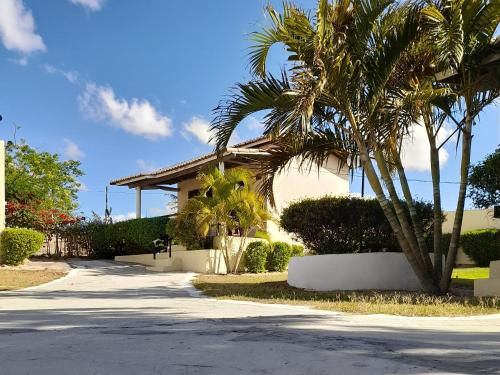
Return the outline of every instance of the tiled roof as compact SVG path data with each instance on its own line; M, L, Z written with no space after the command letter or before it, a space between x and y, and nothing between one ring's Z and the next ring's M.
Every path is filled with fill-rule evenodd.
M189 160L165 167L148 173L140 173L112 180L110 183L114 185L120 184L128 180L136 179L140 179L142 177L153 177L188 166L195 163L208 159L215 157L217 153L213 152ZM264 136L254 138L237 144L233 146L227 148L228 150L241 149L245 149L245 146L251 145L252 143L256 143L267 140L268 138Z

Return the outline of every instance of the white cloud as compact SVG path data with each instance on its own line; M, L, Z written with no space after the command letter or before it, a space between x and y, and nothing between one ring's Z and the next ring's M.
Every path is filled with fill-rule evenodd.
M424 126L418 125L414 125L410 131L410 135L403 140L402 151L402 163L406 169L416 171L430 171L430 146ZM446 139L451 133L450 128L443 126L440 130L437 137L438 145ZM447 162L449 158L449 152L443 147L439 150L440 164L442 168Z
M136 162L142 172L151 172L157 169L158 169L153 163L146 161L142 159L138 159Z
M111 215L113 222L117 222L124 221L137 218L135 212L130 212L125 214Z
M210 123L202 117L194 116L189 122L183 123L183 129L182 134L185 138L189 140L193 136L200 142L205 144L214 145L214 141L210 139L214 133L210 131Z
M41 36L35 32L35 22L31 10L26 9L22 0L0 0L0 35L5 48L9 50L14 50L26 54L37 51L45 51L46 47Z
M64 154L67 158L75 160L79 160L85 156L85 153L81 150L77 144L72 141L68 139L64 139L65 146L64 153Z
M168 137L172 134L172 122L170 118L161 114L147 100L134 98L129 100L121 98L117 98L112 88L108 86L98 86L93 83L88 83L84 91L78 98L80 110L88 117L96 121L102 121L127 132L134 135L139 135L151 140Z
M78 83L78 72L74 71L68 71L61 69L55 67L49 64L45 64L44 67L45 72L52 75L59 75L63 77L68 81L73 84Z
M78 5L80 5L86 9L90 11L97 11L101 10L106 0L70 0L71 3Z
M25 56L22 57L13 59L10 59L10 61L18 65L22 66L26 66L28 63L28 58Z
M181 133L186 140L190 140L193 136L200 142L211 146L215 146L215 140L211 138L214 134L214 132L210 130L211 126L209 122L202 117L197 116L193 116L190 121L186 122L182 125L183 129ZM235 144L240 142L241 140L237 132L233 132L233 133L228 144Z

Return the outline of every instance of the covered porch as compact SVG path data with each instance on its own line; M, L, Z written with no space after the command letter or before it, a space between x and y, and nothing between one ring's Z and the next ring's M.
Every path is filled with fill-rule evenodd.
M222 170L242 166L249 168L254 168L258 166L262 159L270 155L265 149L255 148L229 147L220 154L212 153L181 163L155 171L148 173L142 173L114 180L110 184L116 186L125 186L131 189L135 189L135 208L136 218L141 218L142 204L142 191L147 190L161 190L177 194L181 207L183 202L179 196L181 189L179 185L188 181L194 181L199 172L211 166L216 166ZM187 191L182 194L187 197Z

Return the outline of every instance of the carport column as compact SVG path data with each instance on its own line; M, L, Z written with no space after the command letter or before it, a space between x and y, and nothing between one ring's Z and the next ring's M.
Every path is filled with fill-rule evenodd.
M136 218L141 218L141 187L136 187Z

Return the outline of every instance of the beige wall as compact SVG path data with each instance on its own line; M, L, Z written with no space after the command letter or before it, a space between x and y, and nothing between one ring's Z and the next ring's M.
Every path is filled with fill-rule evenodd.
M177 195L178 203L178 210L181 210L185 205L188 199L188 192L194 190L199 189L200 185L198 181L195 179L191 179L189 180L183 181L178 183L178 187L179 191Z
M488 209L468 210L464 212L463 222L461 232L462 233L473 230L482 229L500 229L500 219L495 219L493 216L493 208ZM447 211L444 213L446 218L443 224L443 233L451 233L452 230L455 213L454 211Z
M336 157L331 156L326 165L320 168L318 174L318 168L314 167L308 172L307 168L301 170L298 161L293 161L288 168L275 178L273 187L277 211L278 215L290 202L305 198L318 198L327 195L345 195L349 193L349 179L348 170L346 166L339 170L339 161Z

